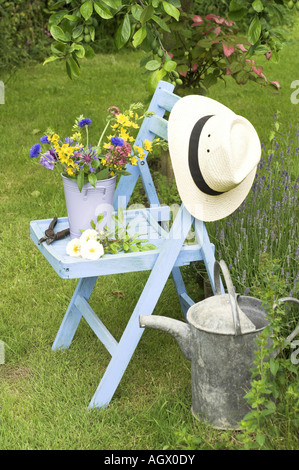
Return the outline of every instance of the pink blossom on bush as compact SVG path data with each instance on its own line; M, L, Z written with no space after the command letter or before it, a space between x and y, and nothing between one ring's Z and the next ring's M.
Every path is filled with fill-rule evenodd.
M202 17L198 15L194 15L192 18L193 22L192 26L198 26L203 23L203 21Z
M270 81L269 83L273 84L274 85L278 88L282 88L281 87L278 81Z
M265 55L267 60L269 60L270 59L272 55L272 51L270 49Z
M237 46L242 52L246 52L249 50L245 48L243 44L236 44L236 48Z
M230 27L232 26L234 22L232 21L228 21L224 18L219 16L217 16L214 14L209 14L204 18L206 19L214 21L218 24L223 24L223 23Z
M253 66L252 67L253 72L257 74L259 76L263 78L267 81L266 77L265 76L262 72L262 68L257 68Z
M234 46L231 46L229 47L224 44L223 43L223 47L224 55L227 57L229 57L235 50Z

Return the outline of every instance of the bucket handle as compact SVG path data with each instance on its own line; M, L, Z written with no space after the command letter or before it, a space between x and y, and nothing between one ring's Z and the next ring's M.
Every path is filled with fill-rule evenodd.
M237 336L242 334L241 330L240 321L237 305L235 289L232 282L228 268L225 262L221 259L219 263L216 259L214 266L214 275L215 295L221 295L220 274L220 268L222 272L226 283L229 296L232 312L235 329L235 335Z
M89 187L85 188L84 195L83 194L83 199L85 200L87 199L87 195L89 191L95 190L95 189L103 191L103 195L105 195L107 190L107 188L103 186L97 186L97 188L91 187Z

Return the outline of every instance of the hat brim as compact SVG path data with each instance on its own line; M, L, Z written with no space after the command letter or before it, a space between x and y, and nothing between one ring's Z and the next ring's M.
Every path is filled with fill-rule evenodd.
M229 215L239 207L248 194L255 178L257 166L252 170L237 187L227 192L214 196L203 193L195 184L188 167L188 151L190 134L196 122L203 116L221 113L229 119L237 116L234 112L220 103L212 99L198 95L189 95L177 101L170 114L168 124L168 137L169 151L178 191L183 203L191 215L204 222L219 220Z

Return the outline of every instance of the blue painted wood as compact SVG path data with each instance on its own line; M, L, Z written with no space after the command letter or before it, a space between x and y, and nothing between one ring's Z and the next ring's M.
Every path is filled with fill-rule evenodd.
M62 322L52 347L52 350L65 349L69 347L73 339L75 333L82 317L82 313L78 309L75 304L76 300L79 295L83 297L88 301L94 287L97 277L81 278L78 283L65 315Z
M136 221L136 225L132 225L132 232L139 232L141 238L146 238L158 248L154 250L142 252L120 253L113 255L106 255L97 261L91 261L80 258L76 258L66 255L66 246L69 240L69 237L49 245L45 243L38 245L38 240L44 235L44 230L48 227L50 220L31 222L31 238L50 264L60 277L64 279L93 277L110 274L151 270L157 259L162 246L170 236L151 215L150 211L142 211L139 218L133 218L127 217L129 221ZM199 245L195 244L189 245L184 243L174 266L181 266L189 264L192 261L203 260L202 252ZM66 218L62 219L58 219L57 227L57 231L67 228L68 222Z
M124 332L119 342L118 348L113 356L95 393L89 405L90 408L95 407L106 407L110 401L126 369L142 335L143 329L139 327L139 315L148 315L152 313L168 278L181 249L183 243L190 229L191 225L190 215L182 205L173 225L171 231L171 235L161 250L159 257L149 277L145 287L132 314Z
M114 208L122 207L126 208L137 181L141 177L150 205L149 209L125 210L125 220L131 224L133 233L138 232L142 238L147 238L157 246L155 250L136 253L120 253L116 255L106 255L96 262L67 256L65 251L68 238L49 245L45 243L38 245L38 241L48 227L51 219L30 222L30 233L32 240L60 277L65 278L79 277L79 281L54 342L52 350L69 348L82 316L110 353L112 358L89 406L104 407L108 405L131 359L143 332L139 325L139 315L152 313L168 278L171 272L184 315L194 302L187 293L179 267L188 264L192 261L204 260L213 290L215 289L213 275L214 259L214 247L210 242L204 223L194 219L182 204L169 233L165 222L170 220L170 208L161 206L150 174L146 158L143 162L139 162L137 166L132 166L127 169L132 174L121 178L117 187L114 200ZM89 298L99 275L103 275L136 271L151 270L149 278L119 342L117 342L89 305ZM167 140L167 121L163 118L165 111L170 111L179 98L174 92L171 84L161 81L158 86L148 110L154 111L155 117L145 118L136 141L136 145L142 145L145 139L152 140L156 134ZM193 223L197 244L190 245L184 242ZM57 232L68 227L68 218L60 218L57 223Z
M147 151L143 162L138 162L137 166L128 165L127 170L131 175L121 177L116 189L114 200L114 207L116 210L119 206L119 198L121 195L122 209L126 208L139 176L141 176L146 193L150 204L160 204L151 175L146 161ZM149 106L148 111L152 111L156 114L154 115L162 118L164 115L166 110L169 106L171 99L174 103L179 98L172 94L174 87L172 84L162 81L159 83ZM135 144L138 146L142 146L144 141L147 140L152 141L156 134L150 131L150 124L153 117L147 117L144 120L140 128ZM167 108L161 106L162 102Z
M86 299L85 299L80 295L76 296L75 304L76 306L93 331L97 336L106 348L111 355L115 352L117 347L118 343L98 317L88 303Z

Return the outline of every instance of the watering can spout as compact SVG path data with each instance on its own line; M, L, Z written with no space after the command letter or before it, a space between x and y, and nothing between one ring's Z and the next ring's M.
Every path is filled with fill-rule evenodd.
M181 321L169 318L164 316L146 315L140 315L139 319L140 327L144 328L146 327L161 330L166 332L172 335L176 339L183 354L188 360L191 360L191 333L189 325Z

